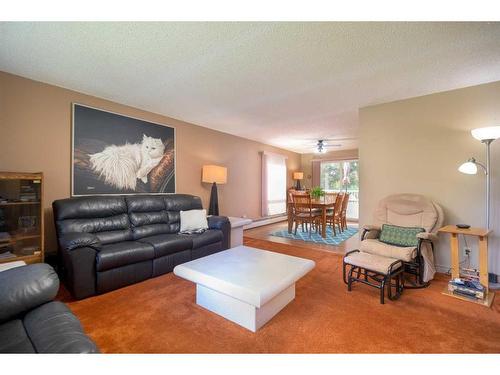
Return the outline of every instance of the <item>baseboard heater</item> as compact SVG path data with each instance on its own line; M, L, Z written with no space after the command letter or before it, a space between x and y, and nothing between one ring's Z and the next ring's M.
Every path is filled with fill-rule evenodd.
M252 223L244 226L243 228L244 230L258 227L274 223L285 221L287 220L287 215L280 215L278 216L267 217L256 219L254 219Z

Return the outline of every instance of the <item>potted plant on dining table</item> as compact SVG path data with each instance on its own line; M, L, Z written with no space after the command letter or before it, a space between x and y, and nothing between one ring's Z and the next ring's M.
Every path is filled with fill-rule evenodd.
M324 196L325 196L325 191L320 187L318 186L311 189L310 194L312 199L318 199Z

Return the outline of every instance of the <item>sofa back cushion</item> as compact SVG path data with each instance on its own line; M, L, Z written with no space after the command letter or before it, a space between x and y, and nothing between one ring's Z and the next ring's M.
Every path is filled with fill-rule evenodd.
M163 196L157 195L139 195L135 196L127 196L126 199L130 221L133 227L131 227L134 239L138 239L158 234L167 233L171 233L168 214L165 208L165 202Z
M121 196L97 196L95 197L80 197L58 200L53 203L55 221L57 231L59 236L73 232L79 232L92 233L98 237L102 244L113 243L132 239L132 233L125 198Z
M80 197L58 200L53 203L54 213L57 230L59 236L72 232L80 232L93 233L105 244L138 239L158 234L178 233L180 228L180 216L179 211L183 210L202 209L202 203L200 197L184 194L170 194L166 195L145 195L111 196Z

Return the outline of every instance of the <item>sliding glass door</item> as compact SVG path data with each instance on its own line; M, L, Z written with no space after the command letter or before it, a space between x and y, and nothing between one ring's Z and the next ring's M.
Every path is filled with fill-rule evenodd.
M326 192L339 192L341 191L350 193L347 214L348 219L359 219L359 185L358 160L344 160L342 161L322 161L320 165L320 185Z

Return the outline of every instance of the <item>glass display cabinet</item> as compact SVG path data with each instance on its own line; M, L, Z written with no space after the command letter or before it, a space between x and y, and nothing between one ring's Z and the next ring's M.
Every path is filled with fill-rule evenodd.
M0 172L0 263L22 260L29 263L44 262L44 225L42 197L43 193L43 173Z

